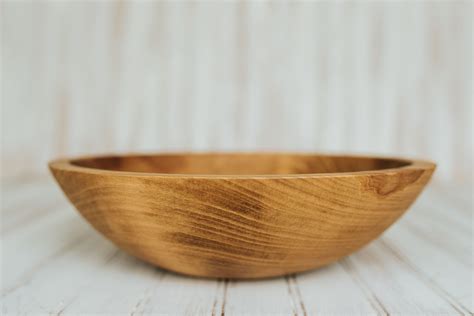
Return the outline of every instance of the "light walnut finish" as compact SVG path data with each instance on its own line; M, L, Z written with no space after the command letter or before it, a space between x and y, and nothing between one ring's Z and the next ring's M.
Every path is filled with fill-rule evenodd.
M404 213L430 179L435 167L432 162L382 158L301 154L172 154L95 157L50 162L50 168L65 194L87 220L99 231L123 249L140 258L166 269L195 276L234 278L254 278L275 276L303 271L325 265L353 252L378 236Z

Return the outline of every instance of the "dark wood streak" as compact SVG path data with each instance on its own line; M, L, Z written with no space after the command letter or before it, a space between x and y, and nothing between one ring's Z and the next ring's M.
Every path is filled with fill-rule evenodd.
M268 277L303 271L330 263L368 243L400 217L428 181L435 164L421 161L368 157L332 156L305 154L287 154L256 153L252 154L173 154L95 157L53 162L50 167L65 193L80 212L95 228L131 254L166 269L196 276L228 278L247 278Z
M385 196L396 192L402 190L411 184L415 182L423 175L424 171L422 170L408 170L410 171L405 171L398 174L390 175L388 177L384 175L385 176L376 175L368 177L366 183L367 189L374 192L380 196Z
M174 232L169 234L169 241L175 243L180 244L184 246L193 246L193 247L219 251L228 252L239 255L253 257L251 258L262 259L281 260L285 258L283 253L279 252L269 253L271 252L263 253L259 252L254 249L249 249L248 247L233 245L231 246L223 240L223 241L214 240L206 238L199 237L195 235L178 232Z

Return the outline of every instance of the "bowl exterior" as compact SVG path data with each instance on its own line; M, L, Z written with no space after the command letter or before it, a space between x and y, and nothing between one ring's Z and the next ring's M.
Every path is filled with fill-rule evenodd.
M122 174L118 173L83 172L79 169L64 169L50 165L52 172L68 198L88 222L122 249L159 267L194 276L230 278L249 278L268 277L304 271L328 264L355 251L377 237L404 213L430 179L434 166L426 168L404 168L389 170L382 173L361 173L319 176L283 177L178 177Z

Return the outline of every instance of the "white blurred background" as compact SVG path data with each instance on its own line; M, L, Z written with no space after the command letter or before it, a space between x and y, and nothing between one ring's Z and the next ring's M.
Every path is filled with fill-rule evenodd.
M139 151L255 151L259 150L375 153L431 159L438 163L437 181L471 184L473 151L472 56L472 1L422 1L350 2L298 1L292 2L236 1L1 1L2 177L7 178L47 174L47 160L60 156Z

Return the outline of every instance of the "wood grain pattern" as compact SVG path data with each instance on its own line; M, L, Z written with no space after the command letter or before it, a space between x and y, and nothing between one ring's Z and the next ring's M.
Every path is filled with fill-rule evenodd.
M89 314L200 315L356 315L423 314L471 315L474 311L472 286L468 281L472 276L473 259L451 255L466 252L472 254L472 243L467 251L458 241L472 239L472 195L468 187L430 185L404 217L383 234L382 238L339 262L309 272L283 278L252 281L230 281L186 277L156 268L121 251L89 227L60 195L59 189L50 177L2 182L1 220L12 224L52 204L55 212L35 217L23 225L12 227L2 238L2 275L0 304L2 315L36 315L40 314L67 315ZM410 227L416 222L416 230Z
M50 167L57 181L70 200L87 220L97 229L120 247L136 256L166 269L197 276L232 278L252 278L274 276L303 271L327 264L353 252L375 238L403 214L429 180L434 169L434 164L422 161L381 158L298 154L165 154L167 155L115 156L53 161Z

